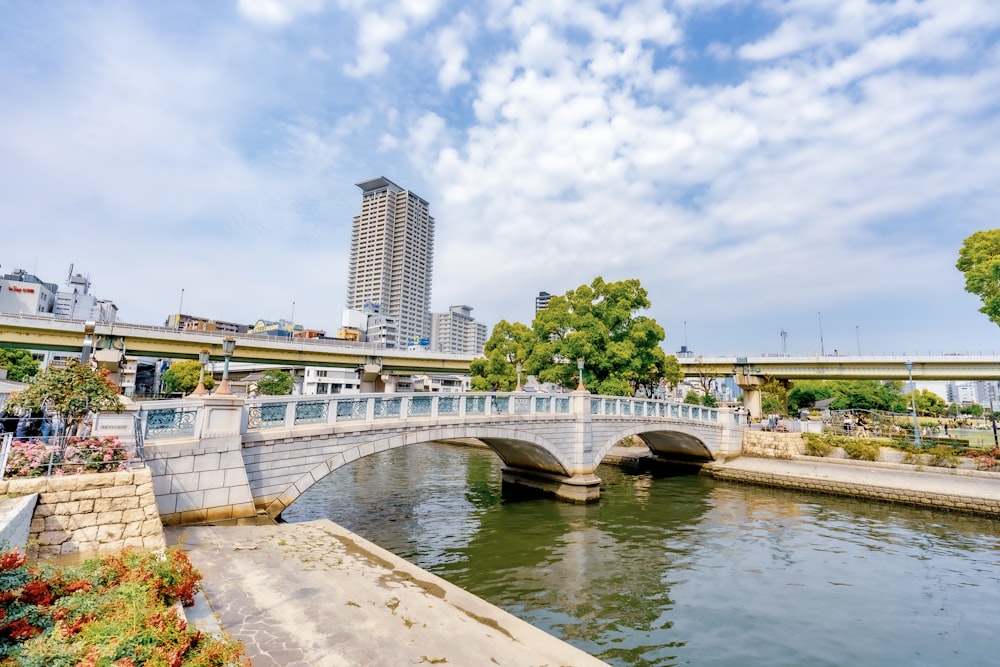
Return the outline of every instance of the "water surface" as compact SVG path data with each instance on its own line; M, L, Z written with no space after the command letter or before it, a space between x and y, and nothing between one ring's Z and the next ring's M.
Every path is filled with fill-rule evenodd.
M327 518L614 665L873 665L1000 665L1000 526L992 519L722 482L695 475L653 476L604 467L597 471L604 481L601 502L583 506L543 500L504 502L500 495L500 462L490 451L436 444L414 445L361 459L323 479L283 513L287 521Z

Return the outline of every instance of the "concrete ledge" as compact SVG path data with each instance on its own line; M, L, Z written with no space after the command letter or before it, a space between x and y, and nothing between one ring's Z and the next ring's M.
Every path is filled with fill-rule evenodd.
M0 549L17 549L23 552L26 550L32 518L39 496L37 492L28 495L0 502Z
M605 663L327 520L290 524L255 526L211 526L168 529L168 541L184 550L204 577L204 592L223 631L244 643L253 665L415 665L420 664L524 666L531 665L594 667Z

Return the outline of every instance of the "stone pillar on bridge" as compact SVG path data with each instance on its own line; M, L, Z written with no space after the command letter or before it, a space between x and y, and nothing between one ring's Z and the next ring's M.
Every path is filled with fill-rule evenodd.
M565 458L569 460L568 475L508 466L502 469L502 480L506 492L520 493L519 489L526 489L530 493L539 493L552 496L559 500L580 504L598 501L600 494L601 479L595 474L593 447L591 409L590 405L591 393L585 390L572 392L571 403L571 412L576 419L573 428L567 431L567 437L560 447Z
M171 438L148 440L144 443L147 466L152 469L154 489L162 521L165 525L194 523L254 517L256 513L242 454L241 422L243 418L243 399L238 397L209 395L199 399L187 399L177 404L176 411L197 411L193 433Z

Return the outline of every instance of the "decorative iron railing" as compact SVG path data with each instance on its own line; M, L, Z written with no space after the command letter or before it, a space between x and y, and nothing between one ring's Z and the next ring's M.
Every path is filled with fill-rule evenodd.
M153 439L176 438L190 436L195 433L197 410L193 409L188 410L180 408L167 408L163 409L152 409L146 412L144 433L144 439Z
M572 415L574 397L567 395L535 395L526 393L425 394L359 395L351 397L323 398L312 396L276 401L266 399L248 404L246 422L248 431L308 424L399 419L404 420L443 417L506 415L511 416L544 415ZM591 396L585 399L592 416L624 418L633 417L669 418L713 422L718 421L719 410L695 405L625 397ZM187 414L178 410L162 410L162 414L150 415L154 437L166 437L172 433L181 433L183 429L192 430L194 426L194 411Z

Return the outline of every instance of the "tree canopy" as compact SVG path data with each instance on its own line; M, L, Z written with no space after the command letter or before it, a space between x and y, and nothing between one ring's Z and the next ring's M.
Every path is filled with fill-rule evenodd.
M260 395L285 395L291 392L293 381L292 375L288 372L280 369L271 369L264 372L257 384L257 390Z
M162 379L167 393L180 393L187 394L191 392L197 387L202 364L195 360L186 360L173 363L164 373ZM206 389L211 389L214 385L214 380L210 374L205 374L203 383Z
M660 347L665 335L664 329L654 320L638 313L650 306L646 291L636 278L608 283L598 276L591 283L551 298L547 307L537 314L530 328L520 323L499 322L484 349L484 357L472 361L472 389L509 391L516 387L516 364L522 363L524 376L533 375L542 383L553 383L572 390L579 382L577 359L584 359L584 384L591 392L612 395L633 395L640 391L651 397L663 381L675 385L683 375L675 357L666 355Z
M830 408L837 410L876 410L904 412L906 408L901 394L902 386L900 382L883 382L872 380L801 380L795 382L787 397L789 411L797 413L800 409L812 407L817 401L833 398Z
M38 373L39 366L39 362L33 358L30 352L26 350L10 349L0 349L0 368L7 369L7 379L16 382L26 382Z
M62 368L49 367L34 377L27 388L11 396L6 405L24 410L40 411L44 402L50 401L51 410L61 416L67 426L67 433L90 412L109 411L120 412L122 408L119 389L108 377L107 372L94 370L89 366L71 360Z
M965 276L966 280L965 290L979 296L984 305L978 310L986 315L996 324L1000 325L1000 229L977 232L965 239L961 248L956 266Z

